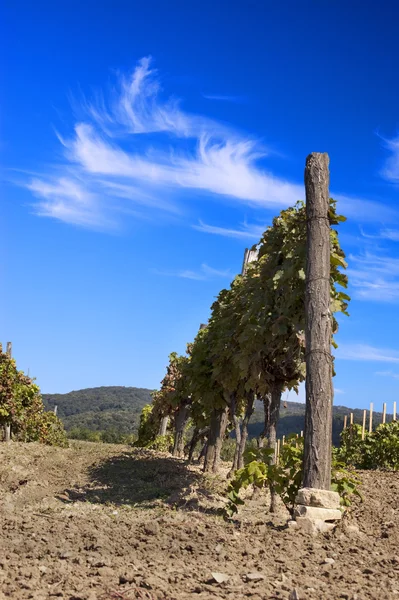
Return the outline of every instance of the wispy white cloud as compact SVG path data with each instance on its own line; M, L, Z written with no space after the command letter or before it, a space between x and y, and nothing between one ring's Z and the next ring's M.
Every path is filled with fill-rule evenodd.
M334 394L338 395L342 395L345 394L345 391L339 388L334 388Z
M387 149L390 153L390 155L385 162L385 164L381 172L381 174L384 178L393 183L399 183L399 136L391 139L384 139L385 144Z
M194 153L189 156L182 153L165 153L159 152L151 157L147 154L129 153L99 135L90 124L78 124L75 129L75 138L63 141L69 161L90 174L121 178L126 182L132 181L143 186L157 186L203 190L216 195L222 195L264 206L285 204L294 201L302 195L302 187L276 178L261 171L254 164L262 155L254 140L227 139L221 142L216 140L209 134L201 133Z
M219 278L233 278L229 269L225 270L216 269L210 266L205 263L203 263L199 269L195 271L193 270L169 270L151 269L154 274L170 277L175 277L194 280L203 281Z
M240 104L246 101L246 98L243 96L230 95L214 94L207 94L203 93L202 95L205 99L219 101L223 101Z
M341 343L336 352L336 359L346 360L380 362L391 363L399 363L399 353L397 350L378 348L365 344L347 344Z
M192 227L197 230L206 233L227 237L241 239L248 239L259 240L267 226L258 225L254 224L250 225L246 223L242 224L241 228L239 229L226 228L207 224L202 221L200 221L198 225L193 225Z
M392 241L399 242L399 229L382 229L380 232L382 238L385 239Z
M367 275L363 275L363 279L359 278L356 280L352 280L352 284L356 289L356 297L360 299L370 300L380 302L395 302L399 301L399 282L388 281L382 278L380 278L375 281L367 281L366 279Z
M359 299L376 301L381 302L394 302L399 301L399 258L388 256L385 250L385 254L379 254L367 252L359 255L349 255L349 263L350 267L347 271L350 283L353 289L353 295Z
M103 93L97 93L94 101L84 101L84 108L91 118L109 135L144 134L160 132L168 132L180 137L195 137L200 130L209 130L210 126L216 127L216 132L224 132L225 126L201 116L194 115L182 111L178 100L171 98L164 101L160 99L161 86L158 80L158 74L156 69L151 68L152 57L145 57L140 60L131 74L119 76L119 85L111 91L109 99L105 99Z
M379 376L390 377L395 379L399 379L399 373L397 373L390 371L379 371L375 373L375 374Z
M275 176L261 167L259 161L267 157L267 149L253 136L244 136L241 132L218 121L184 111L176 99L163 97L156 70L151 67L151 58L142 58L129 76L120 75L118 84L107 96L98 92L93 100L83 100L80 104L80 120L74 124L74 135L58 135L66 161L55 166L50 173L22 183L40 200L34 205L38 215L47 216L90 227L116 220L115 207L120 209L122 202L138 205L143 212L155 207L166 211L179 212L179 207L169 199L176 190L199 190L216 197L224 197L258 206L287 206L303 196L303 186Z
M67 177L60 177L46 180L32 179L27 185L28 189L41 200L36 207L37 215L42 216L51 217L65 222L94 228L108 226L112 226L112 219L104 220L104 216L99 208L99 200L95 194L91 192L82 184L76 179L72 179Z
M353 197L342 194L331 192L332 197L338 201L338 211L352 220L362 223L370 223L377 224L387 222L399 222L399 211L389 205L376 201L361 198Z
M399 241L399 229L391 229L387 228L378 230L377 233L370 234L365 232L363 228L360 228L361 234L363 238L374 240L380 240Z
M143 214L157 208L164 212L179 213L182 209L176 200L178 191L200 191L213 197L248 204L254 207L280 209L304 198L304 185L277 176L264 167L270 153L255 135L245 135L238 129L213 119L185 111L177 99L165 96L150 57L141 59L129 75L119 74L117 85L106 94L99 92L90 100L84 98L74 110L79 117L74 124L72 135L57 135L63 151L64 160L30 181L20 183L32 191L38 200L35 204L37 214L88 227L106 227L118 223L118 212L135 210ZM338 195L344 214L365 220L394 220L398 217L394 211L377 203ZM208 98L232 101L236 97L219 94L208 94ZM241 238L250 237L251 227L230 229L242 232Z

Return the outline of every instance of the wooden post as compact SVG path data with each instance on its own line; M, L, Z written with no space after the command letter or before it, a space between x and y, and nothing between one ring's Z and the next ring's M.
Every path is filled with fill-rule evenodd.
M241 274L243 276L246 274L248 266L250 263L256 261L258 256L258 250L254 250L248 249L246 248L244 252L244 256Z
M57 414L58 407L56 404L54 407L54 413L56 417Z
M353 423L353 417L354 417L353 413L350 413L350 424L352 427Z
M345 430L347 427L347 415L344 415L343 429Z
M303 437L303 433L305 432L301 431L300 434L301 439Z
M162 436L166 435L167 428L168 424L169 418L168 416L164 416L161 421L159 429L159 435Z
M362 433L362 440L366 439L365 438L365 434L366 420L366 415L367 411L365 410L363 410L363 416Z
M6 351L7 355L11 358L12 356L12 344L11 342L7 342Z
M4 425L4 438L5 442L10 442L11 440L11 425L8 423Z
M279 460L280 450L280 439L278 439L277 442L277 459L276 463L278 464Z
M283 435L282 438L282 444L284 447L285 443L285 435Z
M333 397L332 374L330 293L330 225L328 216L329 208L329 156L325 153L312 153L307 157L305 171L307 236L305 309L306 371L306 398L303 487L330 490L331 480L332 428L332 405Z
M373 403L370 403L370 407L369 422L369 433L373 432L372 431L373 412Z
M386 422L386 403L383 403L383 408L382 423L385 424Z
M396 421L396 401L394 401L393 404L393 421Z

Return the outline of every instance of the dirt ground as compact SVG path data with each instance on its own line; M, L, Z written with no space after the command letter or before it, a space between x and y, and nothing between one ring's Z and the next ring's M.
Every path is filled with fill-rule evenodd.
M399 600L399 473L362 472L364 503L356 503L333 532L315 538L285 529L288 514L284 508L273 519L267 512L267 495L259 495L241 509L235 522L225 522L217 510L223 506L226 483L223 477L204 477L197 467L187 468L182 461L163 455L120 446L76 442L68 450L31 444L0 444L0 599L128 600L138 598L151 600L222 599L295 599ZM212 573L224 574L227 580L217 584Z

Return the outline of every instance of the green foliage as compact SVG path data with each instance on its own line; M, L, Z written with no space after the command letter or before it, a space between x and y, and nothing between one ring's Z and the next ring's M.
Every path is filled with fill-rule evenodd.
M399 470L399 421L392 421L392 422L379 425L372 433L365 432L365 440L361 439L362 429L359 425L354 424L344 430L341 435L341 445L337 452L337 459L351 465L359 469L374 469Z
M191 395L189 389L189 385L190 379L187 374L191 360L188 348L186 357L173 352L169 356L169 362L166 373L161 383L160 389L153 392L153 402L152 419L154 423L155 428L158 429L163 417L168 416L170 419L169 425L175 428L182 424L179 420L184 413L188 418L188 408L191 403ZM158 428L155 427L157 423Z
M146 446L146 448L155 450L161 452L170 452L173 447L174 439L172 434L168 434L164 435L160 435L156 436L154 440Z
M68 438L73 439L93 442L102 442L101 431L93 431L83 426L81 427L74 427L68 431Z
M33 419L27 419L23 431L19 436L23 441L28 442L37 441L41 443L63 447L68 447L68 442L66 433L62 423L58 417L53 412L47 411L42 411L36 413Z
M145 406L144 405L140 419L140 423L138 435L138 440L133 444L138 447L151 449L163 452L169 452L173 446L173 436L170 432L163 436L158 434L159 422L154 420L154 404L150 404Z
M399 421L392 421L392 422L380 425L371 435L367 437L364 468L370 469L374 469L378 468L390 470L399 470Z
M27 442L37 441L41 443L52 445L67 446L67 438L61 421L51 412L45 412L40 390L33 380L17 369L15 360L0 350L0 425L10 425L14 439Z
M211 327L208 326L198 332L191 349L191 360L186 375L189 379L189 389L191 400L191 415L194 422L200 429L209 424L210 416L213 410L222 411L226 406L226 399L223 387L217 378L213 376L214 363L213 344L212 338L213 334Z
M296 496L303 480L303 446L304 440L293 435L288 438L282 447L278 463L273 465L274 450L268 448L248 451L245 456L246 462L245 467L237 472L234 479L230 484L228 490L228 504L226 508L226 515L230 517L238 511L238 506L244 504L239 494L241 489L245 489L250 485L261 488L265 487L272 488L281 498L290 514L294 514ZM332 471L332 489L338 492L341 497L341 504L346 506L350 505L352 497L356 495L361 497L358 487L361 483L360 479L353 471L349 470L342 464L334 460Z
M349 466L344 463L338 462L333 457L332 470L332 474L331 489L339 493L341 500L341 504L344 506L351 506L353 496L358 496L362 501L362 496L359 489L361 483L361 479L357 473Z
M152 417L153 417L153 408L154 408L152 404L148 404L143 407L140 418L140 423L138 433L138 438L135 444L138 447L148 447L155 439L157 435L157 424Z
M336 452L337 460L354 467L361 468L359 467L363 462L363 456L364 442L362 439L362 425L354 424L343 430L340 437L341 441L339 448ZM366 433L366 437L370 434Z
M125 434L113 429L109 429L101 431L93 431L85 427L75 427L68 432L68 438L73 439L101 443L101 442L105 443L133 445L137 439L136 434Z

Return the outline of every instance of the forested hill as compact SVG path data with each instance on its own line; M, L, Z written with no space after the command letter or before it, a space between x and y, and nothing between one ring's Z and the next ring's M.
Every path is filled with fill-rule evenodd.
M124 434L132 433L137 431L141 411L144 405L152 401L151 390L143 388L115 386L90 388L74 391L64 394L44 394L43 399L45 406L52 411L57 404L57 413L64 423L65 427L69 432L72 428L82 427L94 431L112 430Z
M115 386L83 389L65 394L43 394L45 406L52 411L54 406L58 405L58 415L64 423L67 431L78 428L84 428L91 431L110 431L120 434L129 434L137 432L141 410L144 405L151 402L151 390L142 388ZM305 404L295 402L282 403L278 434L280 436L299 432L304 429L304 422ZM349 415L352 410L343 406L334 406L333 435L333 440L336 445L339 441L339 434L343 428L343 415ZM263 408L261 402L257 402L254 414L249 425L249 433L251 437L257 436L261 432L263 424ZM363 411L359 409L353 410L355 422L361 424ZM374 425L382 421L382 413L374 413Z

